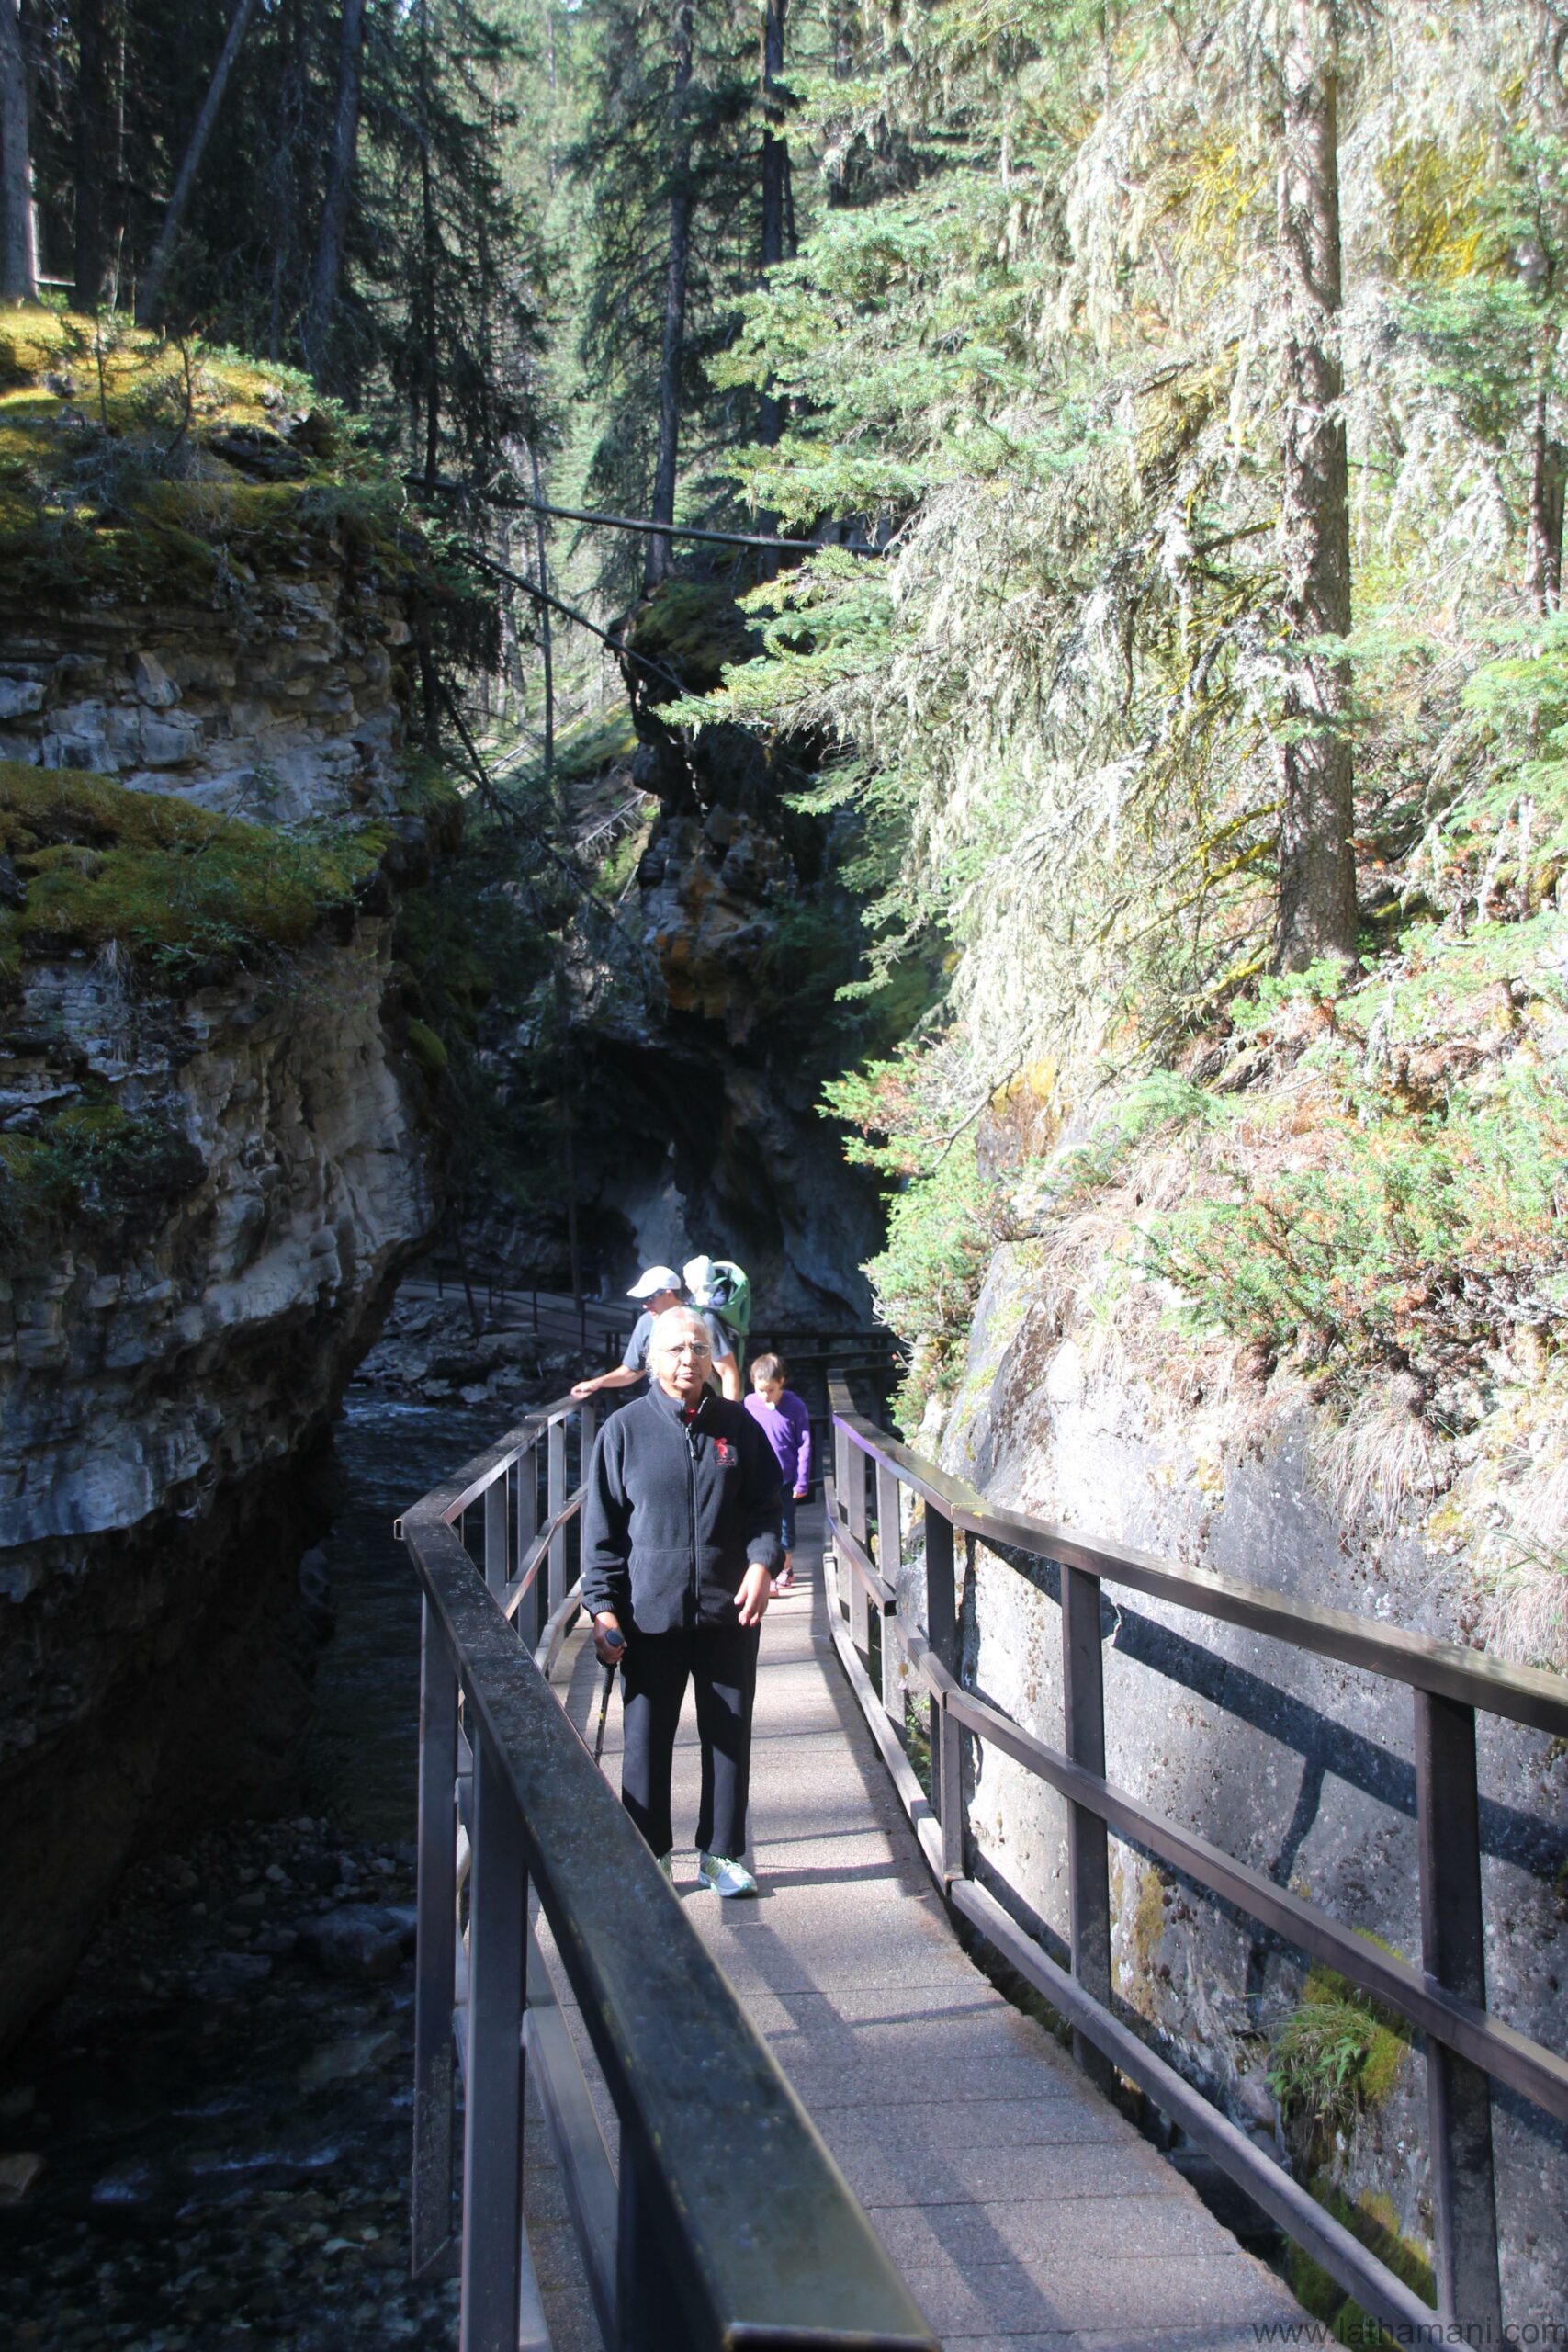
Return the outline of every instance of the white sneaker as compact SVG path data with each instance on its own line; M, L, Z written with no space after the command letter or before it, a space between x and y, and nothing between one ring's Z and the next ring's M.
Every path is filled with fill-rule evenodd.
M742 1862L704 1852L699 1855L699 1880L724 1898L755 1895L758 1892L758 1881Z
M669 1883L673 1883L672 1852L667 1852L657 1858L659 1869Z

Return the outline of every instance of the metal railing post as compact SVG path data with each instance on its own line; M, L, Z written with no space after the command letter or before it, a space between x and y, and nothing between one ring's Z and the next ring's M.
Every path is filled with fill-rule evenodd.
M456 1894L456 1786L457 1736L457 1679L455 1661L426 1598L423 1609L418 1781L415 2032L410 2273L415 2279L446 2274L453 2247L454 2106L452 2024L455 1985Z
M951 1522L928 1498L924 1507L924 1550L927 1636L939 1661L955 1679L960 1667L954 1532ZM933 1691L930 1700L933 1791L942 1837L942 1870L947 1881L964 1874L962 1731L942 1694Z
M520 1815L499 1760L484 1733L476 1726L473 1857L470 1891L460 2352L514 2352L518 2343L522 2271L523 2067L522 2022L525 1998L527 1889Z
M848 1448L848 1483L840 1503L850 1534L864 1549L868 1537L867 1492L868 1456L852 1438ZM869 1657L870 1640L868 1597L861 1578L852 1570L848 1579L852 1642L862 1657Z
M897 1590L901 1566L901 1483L894 1470L879 1461L876 1465L877 1530L876 1562L884 1580ZM884 1712L902 1740L906 1732L906 1705L903 1670L904 1651L897 1614L885 1609L880 1621L881 1691Z
M519 1453L516 1464L515 1532L516 1553L513 1574L520 1576L528 1551L538 1532L538 1472L536 1440L530 1440ZM541 1581L536 1576L533 1585L520 1602L517 1622L520 1636L530 1652L536 1646L545 1614L540 1607Z
M484 1493L484 1573L487 1585L494 1591L504 1591L509 1579L508 1532L508 1475L504 1470L491 1480Z
M855 1449L848 1433L834 1421L830 1423L833 1452L833 1475L835 1507L839 1512L846 1511L851 1475L851 1457ZM842 1614L850 1600L849 1587L853 1583L852 1575L846 1571L841 1554L838 1555L840 1608ZM832 1401L829 1388L829 1410L832 1413Z
M558 1519L567 1497L566 1459L566 1428L564 1419L557 1419L548 1424L547 1455L547 1506L549 1519ZM550 1541L548 1557L548 1613L552 1613L565 1598L567 1543L565 1527L558 1527Z
M616 2341L610 2352L688 2352L690 2333L667 2255L668 2230L660 2221L646 2178L647 2159L624 2143L619 2182L616 2301Z
M1072 1762L1103 1779L1106 1763L1100 1578L1065 1564L1061 1566L1062 1673L1066 1752ZM1097 2002L1109 2010L1111 1997L1111 1936L1107 1828L1103 1819L1081 1804L1068 1803L1069 1936L1072 1973ZM1077 2064L1102 2088L1109 2088L1114 2072L1108 2059L1075 2030L1074 2052Z
M1474 1707L1418 1689L1414 1693L1423 1967L1428 1979L1483 2008L1485 1976ZM1427 2064L1436 2271L1439 2310L1444 2319L1492 2331L1483 2341L1501 2342L1500 2290L1489 2078L1484 2071L1427 2035Z

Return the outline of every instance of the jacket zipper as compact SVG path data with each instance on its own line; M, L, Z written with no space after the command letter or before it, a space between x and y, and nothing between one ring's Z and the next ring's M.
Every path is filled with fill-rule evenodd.
M689 1466L691 1546L690 1583L693 1600L693 1627L700 1622L700 1598L696 1533L697 1496L695 1473L697 1459L694 1425L682 1425L688 1450Z

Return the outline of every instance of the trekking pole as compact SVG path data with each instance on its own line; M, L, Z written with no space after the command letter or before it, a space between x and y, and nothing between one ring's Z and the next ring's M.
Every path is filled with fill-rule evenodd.
M617 1666L620 1661L618 1657L604 1667L595 1738L592 1754L595 1766L601 1765L611 1692ZM617 1637L616 1649L624 1648L624 1637Z
M605 1734L609 1703L615 1670L614 1664L604 1667L593 1752L593 1761L597 1767L601 1762Z

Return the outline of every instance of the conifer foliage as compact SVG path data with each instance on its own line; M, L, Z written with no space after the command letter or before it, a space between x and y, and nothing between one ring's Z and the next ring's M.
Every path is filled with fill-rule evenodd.
M308 369L319 384L370 413L430 473L503 464L507 438L536 423L539 233L508 158L514 59L507 9L449 0L69 0L21 8L7 0L22 72L4 74L8 120L26 118L28 154L6 137L6 252L17 241L19 173L33 182L42 278L88 312L109 310Z

